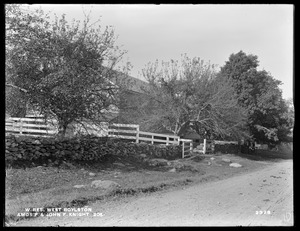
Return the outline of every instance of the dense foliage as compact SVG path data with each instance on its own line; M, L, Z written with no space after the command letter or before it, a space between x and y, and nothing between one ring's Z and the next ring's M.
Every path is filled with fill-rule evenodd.
M192 129L200 135L210 138L223 137L221 138L232 137L239 138L248 134L243 128L244 122L244 112L238 105L238 101L234 98L233 89L228 81L217 78L216 72L214 66L205 62L199 58L190 58L184 55L181 62L172 60L169 62L163 62L160 67L157 60L155 63L149 63L143 70L143 75L149 84L149 88L144 91L149 100L139 101L139 107L134 114L138 114L131 120L138 120L142 127L145 124L156 129L163 128L172 133L178 135L183 135L188 129Z
M293 126L293 113L289 112L289 106L283 99L281 90L279 89L280 81L273 78L270 74L265 71L258 71L258 56L248 55L241 51L236 54L232 54L227 62L221 69L220 76L229 80L232 81L235 90L235 94L240 106L244 108L247 112L247 124L255 141L272 145L282 142L290 141L290 131Z
M114 30L109 27L103 28L96 23L91 24L87 15L82 25L79 20L68 23L64 15L50 22L43 11L27 9L21 6L8 4L5 9L6 17L6 86L8 90L7 109L11 114L20 115L16 107L22 106L15 102L20 98L26 101L24 107L31 106L47 117L54 117L58 122L60 135L64 136L67 126L73 122L81 123L84 119L95 123L103 121L109 110L118 103L116 87L111 80L116 77L115 67L124 53L115 44L115 37ZM12 91L21 91L19 98L13 98L18 94Z

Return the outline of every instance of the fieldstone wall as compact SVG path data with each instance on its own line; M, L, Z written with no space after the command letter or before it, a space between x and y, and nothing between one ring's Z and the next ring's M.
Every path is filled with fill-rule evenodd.
M167 146L146 144L145 143L137 144L133 142L125 142L121 140L104 137L85 136L60 140L53 138L29 138L10 136L6 136L5 139L6 145L5 158L8 165L32 163L36 162L41 163L50 161L55 162L66 161L70 162L83 161L102 161L104 157L111 155L126 156L137 156L141 154L145 154L149 157L158 158L173 159L180 158L181 154L181 150L180 146L175 146L171 145Z
M214 153L218 153L218 152L226 154L229 153L236 154L240 152L240 145L232 144L215 144L214 149Z

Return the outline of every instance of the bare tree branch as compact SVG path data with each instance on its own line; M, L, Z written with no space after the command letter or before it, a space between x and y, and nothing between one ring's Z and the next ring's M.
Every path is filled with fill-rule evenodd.
M6 83L4 84L7 86L9 86L17 89L23 92L27 93L29 91L25 89L12 84Z

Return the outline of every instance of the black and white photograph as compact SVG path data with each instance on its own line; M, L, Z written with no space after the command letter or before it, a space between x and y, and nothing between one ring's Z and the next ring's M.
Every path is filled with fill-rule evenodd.
M4 4L5 22L5 178L4 227L238 227L269 227L294 226L294 177L293 154L294 110L294 18L295 6L291 4L67 4L19 4Z

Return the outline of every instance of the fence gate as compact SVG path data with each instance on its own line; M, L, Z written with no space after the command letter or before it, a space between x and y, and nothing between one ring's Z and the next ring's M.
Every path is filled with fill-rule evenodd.
M192 152L193 148L193 141L188 139L180 139L180 142L182 142L182 158L184 158L190 156Z

